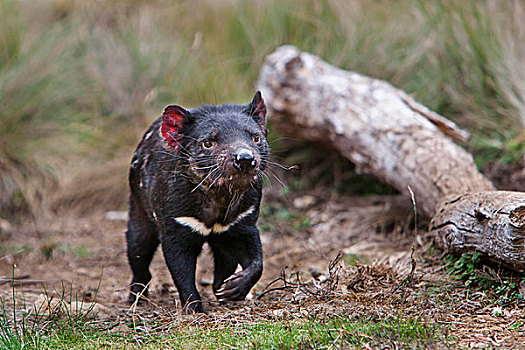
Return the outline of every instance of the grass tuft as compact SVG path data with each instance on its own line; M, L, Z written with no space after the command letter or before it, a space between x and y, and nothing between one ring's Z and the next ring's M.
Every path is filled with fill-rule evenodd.
M485 264L481 257L480 253L476 252L474 253L465 253L460 256L447 255L444 259L444 263L448 272L456 279L464 282L464 286L492 293L491 294L495 302L502 305L506 305L510 303L521 301L524 299L523 291L520 289L525 280L522 276L509 275L498 272L489 266Z

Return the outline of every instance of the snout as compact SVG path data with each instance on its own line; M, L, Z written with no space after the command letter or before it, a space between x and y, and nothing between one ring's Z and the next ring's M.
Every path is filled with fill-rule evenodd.
M241 148L235 152L233 162L233 166L238 170L245 172L249 172L257 167L257 161L252 151L245 148Z

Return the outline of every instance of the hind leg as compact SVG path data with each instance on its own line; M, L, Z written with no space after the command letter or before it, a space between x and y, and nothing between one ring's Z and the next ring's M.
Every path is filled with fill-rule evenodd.
M147 286L151 279L151 275L149 267L159 243L159 239L156 225L148 218L146 213L135 205L134 201L131 199L128 225L128 229L126 233L127 245L127 253L130 266L132 270L133 276L130 287L129 302L133 303L142 296L147 298L148 292Z

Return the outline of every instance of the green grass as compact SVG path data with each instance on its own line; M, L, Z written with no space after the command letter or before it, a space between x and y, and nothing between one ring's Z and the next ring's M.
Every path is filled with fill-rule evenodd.
M0 248L0 253L1 255L10 254L16 254L24 252L29 252L33 250L32 246L27 245L9 244L3 244Z
M416 318L356 319L344 316L325 319L303 318L286 321L260 322L240 324L202 324L198 326L169 328L161 331L148 331L148 324L136 329L102 332L90 323L57 321L37 333L13 334L0 322L0 330L5 331L13 342L4 341L4 349L100 349L104 348L119 349L156 349L160 348L187 349L216 349L223 348L246 349L325 349L342 346L347 347L364 348L365 344L369 346L398 346L410 348L422 348L437 344L443 344L448 341L438 328Z
M261 231L265 232L274 231L278 226L282 230L293 233L302 232L313 226L312 224L303 210L291 210L286 207L284 207L277 205L267 204L261 208L260 218L261 218L260 222L258 226Z
M511 274L505 270L498 272L486 264L487 262L482 260L480 253L476 252L474 253L464 253L460 256L448 255L444 257L443 262L449 274L458 280L463 281L465 286L471 288L488 292L496 304L506 305L514 302L523 300L523 296L520 290L520 284L525 283L525 279L521 276Z
M65 254L71 254L77 257L85 257L89 256L93 254L93 252L84 246L82 245L76 245L68 243L67 243L59 248L60 253Z

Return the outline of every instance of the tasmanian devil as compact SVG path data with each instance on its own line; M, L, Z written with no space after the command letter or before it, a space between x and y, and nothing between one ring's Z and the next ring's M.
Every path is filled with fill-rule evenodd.
M176 105L166 106L162 116L154 122L145 134L133 157L129 173L130 189L130 203L128 229L126 235L129 261L133 274L129 298L132 303L142 296L147 296L147 286L152 278L148 267L160 242L167 265L178 291L185 312L203 312L201 298L196 288L195 275L197 258L205 241L212 249L214 260L214 272L213 291L219 300L243 300L262 274L262 249L258 230L256 226L261 201L262 173L268 163L269 147L266 138L266 107L259 91L249 105L226 104L220 105L204 105L198 108L186 110ZM235 273L239 263L242 268L240 272Z

